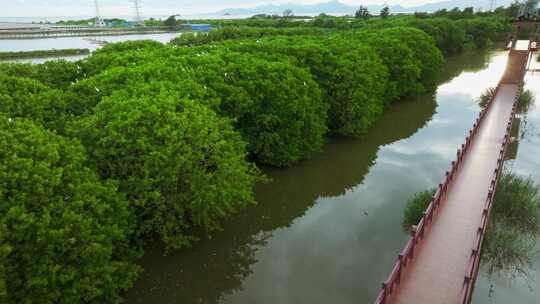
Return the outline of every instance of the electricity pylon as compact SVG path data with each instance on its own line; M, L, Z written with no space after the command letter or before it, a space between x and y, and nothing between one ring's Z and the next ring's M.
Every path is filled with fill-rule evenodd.
M100 14L100 12L98 0L94 0L95 8L96 12L95 23L96 26L101 27L105 26L105 23Z
M142 21L141 6L140 0L132 0L134 6L135 14L135 20L137 23L142 24L143 20Z
M497 0L491 0L490 5L490 11L493 11L495 9L496 1Z

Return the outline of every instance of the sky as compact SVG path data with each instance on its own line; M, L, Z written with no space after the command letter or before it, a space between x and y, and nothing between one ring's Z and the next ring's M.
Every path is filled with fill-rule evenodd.
M216 12L226 8L230 8L253 7L268 4L279 4L286 3L309 4L327 2L330 0L261 0L257 1L241 0L140 0L142 3L143 14L148 16L153 15L170 15L175 14L190 15ZM0 17L49 16L91 16L95 15L94 0L0 0ZM105 16L124 16L133 14L133 6L130 0L98 0L100 6L101 14ZM391 5L413 6L442 1L440 0L340 0L340 2L351 5L382 4L386 2Z

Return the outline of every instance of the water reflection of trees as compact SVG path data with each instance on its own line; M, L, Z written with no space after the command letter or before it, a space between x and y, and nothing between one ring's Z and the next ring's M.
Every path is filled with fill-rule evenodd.
M426 96L417 100L398 104L389 108L369 133L363 139L335 139L327 146L326 151L310 160L285 170L264 168L265 172L273 181L257 185L255 193L258 204L242 212L223 225L223 231L209 239L201 232L201 240L195 244L196 250L187 249L175 252L167 256L162 256L162 248L158 245L147 247L142 263L145 270L133 289L127 295L127 303L145 303L149 302L170 303L218 303L220 299L240 289L244 278L251 274L251 266L256 262L255 255L257 248L263 247L273 231L279 228L288 227L296 218L300 217L322 196L337 196L343 194L345 190L361 183L376 159L377 153L380 147L412 135L426 124L435 113L436 103L433 96Z
M145 249L145 255L142 261L145 270L136 284L126 295L126 303L219 303L221 299L241 289L243 280L252 273L253 264L257 263L256 254L257 249L265 245L274 230L291 225L296 218L301 217L321 196L339 196L347 189L362 183L370 168L375 162L380 147L410 136L426 125L434 114L436 109L435 97L428 95L413 101L402 102L388 108L367 135L360 139L333 139L322 153L307 161L286 170L263 168L272 181L268 183L258 185L255 192L258 204L242 212L223 225L223 231L210 238L201 233L201 240L194 245L197 248L178 251L163 257L161 246L156 244ZM488 54L478 53L473 55L451 58L440 83L448 81L464 70L472 71L482 69L488 60Z
M514 229L508 227L507 225L498 223L495 219L490 225L490 229L487 234L484 246L484 251L482 257L482 266L489 278L500 277L506 277L511 279L522 278L530 285L533 281L533 277L531 274L532 261L534 257L539 252L535 252L535 247L539 236L531 236Z
M478 51L478 50L466 52L456 56L451 57L449 60L452 66L448 69L443 69L439 79L439 83L444 83L451 80L459 75L464 72L475 72L487 68L490 62L489 57L493 54L492 51L486 49Z
M286 170L263 168L265 172L273 181L257 185L255 193L258 204L242 212L223 225L223 231L208 239L202 232L200 241L195 244L196 248L177 251L167 256L162 256L162 248L158 245L146 248L146 252L142 262L145 270L133 289L127 295L127 303L145 303L149 302L170 303L218 303L220 299L240 289L243 281L251 272L251 267L256 261L255 257L256 249L264 246L272 231L284 227L288 227L296 218L301 217L321 196L337 196L343 194L345 190L361 183L375 161L380 147L412 135L426 124L435 113L436 103L433 96L426 96L413 101L400 103L389 108L368 134L363 139L333 139L324 152L307 161Z

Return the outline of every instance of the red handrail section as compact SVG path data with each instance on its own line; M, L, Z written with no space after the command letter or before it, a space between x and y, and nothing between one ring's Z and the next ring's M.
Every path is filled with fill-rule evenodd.
M480 113L468 135L464 144L457 151L456 156L456 160L451 162L451 169L446 172L444 181L438 187L422 218L419 222L411 238L409 239L404 248L398 256L397 260L387 280L382 283L382 287L379 293L375 303L380 304L385 304L392 293L399 284L403 270L407 267L408 263L414 258L415 247L421 242L424 237L426 230L433 222L436 212L444 202L449 188L463 161L465 156L469 151L473 141L480 127L481 123L490 109L497 94L500 88L499 84L486 106Z
M449 188L461 166L479 130L481 125L491 108L502 84L502 80L497 86L486 106L480 113L468 135L465 142L457 152L455 161L452 161L450 171L447 171L443 183L438 185L438 188L417 226L412 236L408 241L403 249L399 254L390 274L387 279L383 283L375 302L377 304L385 304L400 283L402 274L407 266L414 257L416 247L423 239L427 229L433 221L437 211L444 202ZM507 132L501 150L498 161L498 166L492 179L489 193L482 216L482 223L477 232L476 245L472 250L467 274L465 276L461 299L463 304L467 303L471 294L475 276L478 269L480 252L491 209L493 198L496 188L497 181L501 173L507 146L510 140L510 135L512 124L517 108L518 94L515 98L511 117L507 127ZM522 82L519 89L522 90Z
M479 267L480 261L480 257L482 246L490 216L497 187L498 181L503 171L504 160L508 145L511 140L511 135L512 125L518 108L519 100L523 87L523 80L520 84L518 93L515 97L511 114L508 122L505 136L502 144L497 162L497 168L494 170L490 185L490 188L484 206L482 214L481 223L477 231L476 239L474 248L472 248L467 271L464 278L462 291L460 299L460 304L468 304L472 295L475 280ZM526 72L524 71L522 76L524 77Z

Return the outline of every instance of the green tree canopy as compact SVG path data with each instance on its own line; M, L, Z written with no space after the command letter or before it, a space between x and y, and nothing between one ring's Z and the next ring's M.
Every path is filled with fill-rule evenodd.
M237 53L216 49L216 52L183 57L193 69L203 84L213 89L221 99L220 113L235 119L235 125L248 142L248 148L253 158L260 163L276 166L287 166L305 158L312 153L321 150L327 129L326 122L328 106L322 101L320 89L307 69L294 66L286 57L276 56L271 60L244 53Z
M411 25L429 34L435 41L438 48L447 55L460 53L465 47L468 41L468 37L465 29L457 24L458 23L444 18L440 18L436 19L418 19L411 21Z
M100 182L96 175L83 165L87 157L84 148L76 141L63 138L41 128L30 122L0 116L0 222L0 303L98 303L118 301L120 291L130 287L140 269L132 261L138 254L128 247L133 229L133 218L123 197L117 194L115 185L108 182Z
M389 103L394 102L405 96L409 96L417 94L420 90L419 85L419 81L421 73L421 64L416 57L414 53L405 42L390 35L384 35L377 31L360 32L354 36L356 41L364 41L375 49L389 72L389 77L387 85L385 89L385 93L384 102Z
M204 105L185 99L176 98L165 93L157 96L132 97L128 92L119 91L110 97L105 98L96 106L94 114L81 120L74 131L88 148L90 157L103 179L112 178L120 181L120 190L126 194L137 214L139 236L159 236L170 249L187 246L193 238L185 231L189 228L195 226L212 230L219 227L219 220L252 202L252 187L257 175L254 168L245 161L245 144L238 133L233 130L229 120L221 118Z
M272 37L255 42L229 43L224 46L229 49L233 49L271 58L279 54L293 59L295 64L309 69L322 91L323 99L329 106L329 118L328 125L333 133L349 136L357 136L364 133L382 110L382 104L387 77L387 70L378 57L374 50L358 41L346 44L342 38L338 36L324 39L312 37Z
M425 88L431 89L436 85L438 76L440 73L444 60L442 53L437 47L432 37L420 30L408 27L396 27L382 30L380 34L398 39L405 43L409 48L413 50L414 55L420 64L420 83Z
M66 123L70 118L66 110L65 98L62 91L50 88L35 80L27 78L7 76L0 74L0 112L11 118L25 118L30 119L52 130L62 131Z
M355 44L339 37L332 37L326 41L332 47L332 52L337 59L335 68L332 72L328 98L330 103L329 120L329 126L332 131L338 134L348 136L357 136L365 134L371 126L382 113L384 104L384 92L388 78L388 70L373 48L363 44Z
M151 60L159 56L159 52L168 48L166 46L156 41L150 40L133 40L135 41L130 41L108 44L96 51L90 56L81 61L80 64L83 72L86 77L95 75L110 67L117 66L133 66L140 62Z
M83 77L79 64L62 60L54 60L39 64L19 64L15 63L7 64L0 64L0 73L9 76L30 78L38 81L52 88L63 89L75 82L79 79Z
M130 65L126 67L118 66L115 64L97 75L87 78L73 85L67 92L67 102L71 112L79 115L92 113L94 107L100 102L103 97L109 96L119 90L125 91L132 96L156 96L163 92L169 93L179 97L185 97L199 100L215 109L219 104L219 100L214 97L217 95L196 81L190 68L183 65L174 58L170 59L165 57L156 59L135 65Z
M362 19L367 19L371 17L371 15L367 7L361 5L355 13L355 18Z
M177 27L177 22L176 17L179 15L171 15L164 21L164 25L168 27L173 28L173 29Z
M381 9L380 13L380 17L384 19L388 18L388 17L390 14L390 10L389 6L385 6Z

